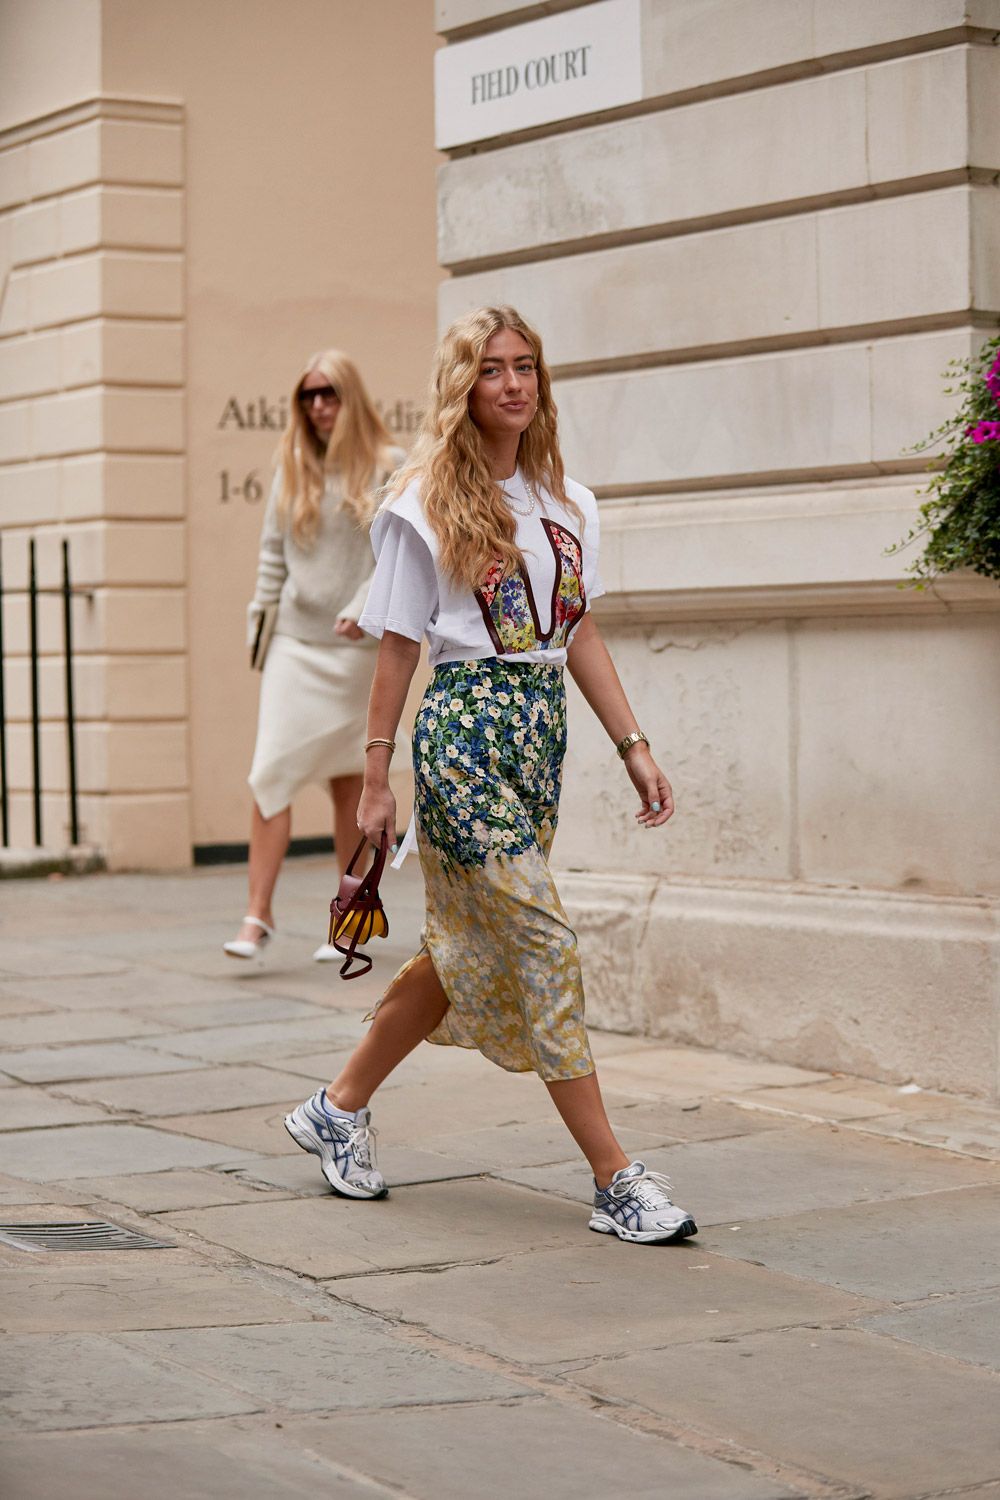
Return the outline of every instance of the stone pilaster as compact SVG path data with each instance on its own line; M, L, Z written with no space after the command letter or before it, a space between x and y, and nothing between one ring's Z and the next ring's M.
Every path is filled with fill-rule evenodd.
M0 134L0 249L6 269L0 306L0 512L7 588L25 587L28 536L37 538L40 584L50 588L59 581L61 539L69 539L74 584L91 595L75 600L77 731L82 838L113 866L182 864L189 859L185 584L182 112L170 103L97 95ZM44 820L45 844L60 847L68 838L59 601L47 595L41 612ZM22 596L6 600L12 843L32 843L26 605Z

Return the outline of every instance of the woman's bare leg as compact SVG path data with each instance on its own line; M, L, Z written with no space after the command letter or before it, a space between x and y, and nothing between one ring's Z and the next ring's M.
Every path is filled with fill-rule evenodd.
M449 1004L429 956L425 954L417 960L391 985L378 1009L370 1028L340 1073L327 1088L327 1098L339 1109L353 1111L366 1106L375 1090L401 1061L438 1026Z
M596 1072L580 1078L548 1082L546 1086L564 1122L589 1163L599 1187L606 1187L615 1173L629 1163L614 1134L606 1113Z
M249 852L249 887L248 914L259 918L270 926L274 925L272 907L273 893L290 838L291 826L291 811L288 807L268 819L264 818L255 802L253 808ZM241 940L258 941L261 935L260 929L253 925L244 923L238 935Z
M363 788L363 776L359 774L330 778L330 788L334 810L334 842L336 855L341 875L346 871L347 865L359 841L359 833L357 821L357 810Z

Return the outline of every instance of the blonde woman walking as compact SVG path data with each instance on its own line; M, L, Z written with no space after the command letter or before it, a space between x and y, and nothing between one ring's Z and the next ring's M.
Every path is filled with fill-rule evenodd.
M274 625L263 666L256 745L249 780L254 800L250 835L248 907L237 937L223 945L233 959L254 959L275 935L272 896L291 835L291 800L310 781L328 786L332 798L335 849L342 872L357 838L356 814L363 783L365 712L377 653L358 624L373 570L369 530L378 491L401 461L352 361L339 350L328 350L311 358L295 385L261 537L256 591L248 612L250 643L259 638L263 622ZM338 957L325 943L312 956L319 961Z
M669 1181L623 1153L605 1113L584 1023L584 1000L577 944L558 897L546 858L556 827L566 729L564 663L606 730L638 795L637 823L646 830L661 827L673 813L672 788L654 761L588 607L603 590L598 571L599 515L593 493L564 476L550 384L539 337L512 308L482 309L451 326L437 353L430 410L412 459L399 474L371 529L378 564L360 625L381 638L369 710L365 778L357 824L373 843L394 838L396 808L387 778L394 737L424 635L434 671L413 732L418 845L427 893L424 944L391 984L366 1035L335 1080L290 1113L284 1124L299 1145L318 1156L333 1190L349 1197L379 1197L388 1189L375 1163L368 1101L389 1073L422 1039L477 1049L505 1070L537 1072L595 1176L591 1229L637 1242L683 1239L697 1231L691 1215L671 1202Z

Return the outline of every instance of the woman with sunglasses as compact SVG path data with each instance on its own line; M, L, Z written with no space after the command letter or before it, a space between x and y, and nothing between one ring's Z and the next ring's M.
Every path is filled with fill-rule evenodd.
M296 384L262 531L255 596L248 609L249 645L260 638L262 621L277 608L263 669L256 745L249 781L254 800L250 835L248 908L237 937L223 946L234 959L254 959L274 936L272 896L291 835L291 800L310 781L327 785L332 798L335 847L342 873L356 840L356 811L363 784L365 713L376 658L372 642L358 627L373 568L369 531L378 491L402 460L348 355L332 348L311 358ZM312 955L318 962L338 957L325 943Z
M425 883L426 916L421 949L393 979L366 1034L334 1080L290 1113L284 1123L298 1145L318 1156L333 1191L354 1199L384 1196L387 1185L375 1165L368 1101L390 1072L422 1040L476 1049L506 1071L537 1073L596 1179L590 1229L634 1242L681 1240L697 1232L692 1215L671 1200L668 1180L625 1155L607 1118L584 1023L584 996L577 942L558 897L547 857L556 826L566 729L564 664L606 731L639 800L635 820L645 831L663 826L674 811L671 789L638 725L588 606L603 592L598 569L599 517L594 494L564 475L550 382L538 334L509 306L473 312L448 329L437 352L430 407L414 453L394 482L371 530L378 563L360 625L381 640L369 708L364 787L357 824L374 844L395 839L396 809L387 774L396 730L425 634L434 673L416 718L413 741L419 855Z

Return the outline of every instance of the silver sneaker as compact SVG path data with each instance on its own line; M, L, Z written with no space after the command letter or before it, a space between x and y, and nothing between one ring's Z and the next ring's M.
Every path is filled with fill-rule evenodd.
M285 1128L301 1148L321 1158L323 1175L336 1193L355 1198L375 1198L387 1195L387 1186L375 1163L375 1132L370 1125L370 1111L366 1108L358 1110L352 1119L331 1113L326 1104L326 1090L322 1088L283 1119Z
M688 1212L674 1204L669 1195L671 1184L669 1179L661 1174L648 1171L642 1161L635 1161L615 1174L607 1188L600 1189L595 1186L594 1208L589 1227L596 1232L616 1235L623 1240L646 1243L681 1240L697 1233L696 1223Z

